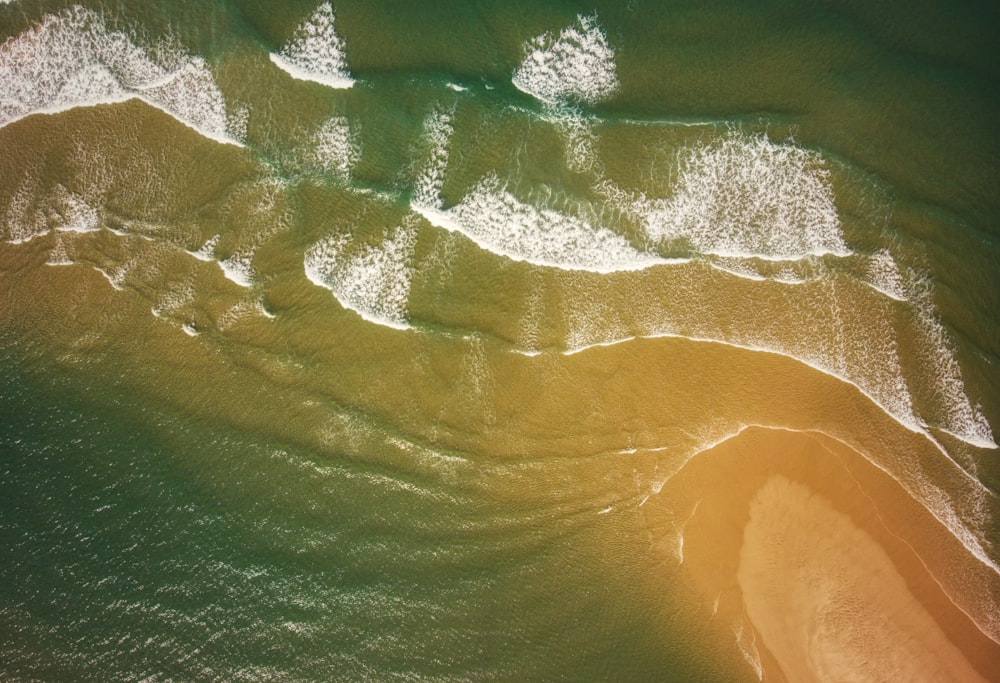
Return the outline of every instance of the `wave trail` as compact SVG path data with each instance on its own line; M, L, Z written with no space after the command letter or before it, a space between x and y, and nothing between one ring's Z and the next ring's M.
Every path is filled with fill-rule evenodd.
M205 136L220 142L239 145L238 136L229 128L224 99L203 59L160 44L147 50L137 45L125 33L108 30L96 12L75 5L59 14L47 15L39 25L9 39L0 50L0 127L34 113L54 113L77 107L139 99L161 110Z
M356 134L345 117L335 116L327 120L318 128L309 141L306 162L322 171L330 173L342 178L348 178L361 155L360 145Z
M448 146L454 130L452 121L453 113L442 109L436 109L430 113L424 123L424 138L429 148L428 153L429 157L416 178L412 202L417 206L436 209L444 208L440 198L448 163Z
M318 6L309 19L298 26L289 42L278 52L269 54L271 61L295 79L311 81L333 88L350 88L355 82L350 76L347 66L343 40L337 35L334 25L334 11L331 3L327 2Z
M509 192L494 174L483 178L453 207L445 209L441 196L448 164L448 146L454 131L451 112L436 109L426 120L424 137L429 149L426 161L416 176L411 208L437 227L462 234L483 250L518 261L567 270L585 270L593 272L609 272L641 269L669 261L635 248L622 236L606 228L593 226L583 219L526 203Z
M92 232L100 229L100 221L99 212L81 197L68 190L62 185L57 185L49 196L33 197L28 194L37 188L37 183L27 179L18 190L6 213L9 241L14 244L26 242L49 231L81 233Z

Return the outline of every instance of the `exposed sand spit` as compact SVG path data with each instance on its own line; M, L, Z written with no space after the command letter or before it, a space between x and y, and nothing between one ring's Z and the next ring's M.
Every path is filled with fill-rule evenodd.
M912 593L886 553L875 540L822 497L780 475L774 475L759 489L750 504L750 520L745 529L737 576L749 618L790 681L863 681L886 680L966 681L983 680Z

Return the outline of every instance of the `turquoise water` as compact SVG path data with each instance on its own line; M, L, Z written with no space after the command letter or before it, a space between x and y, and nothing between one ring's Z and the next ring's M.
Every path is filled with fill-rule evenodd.
M750 491L734 493L725 509L726 471L680 480L751 426L774 431L780 453L744 450L747 483L779 473L814 487L825 476L836 506L863 526L869 503L921 562L887 550L914 592L984 677L999 658L996 442L1000 402L998 183L996 9L990 5L777 3L351 2L88 4L12 1L0 11L0 333L4 349L0 387L0 527L6 554L0 566L0 677L13 680L749 680L782 678L781 658L743 607L737 578L705 569L737 561ZM793 437L821 434L853 453L847 465L800 461ZM718 533L717 563L699 528Z

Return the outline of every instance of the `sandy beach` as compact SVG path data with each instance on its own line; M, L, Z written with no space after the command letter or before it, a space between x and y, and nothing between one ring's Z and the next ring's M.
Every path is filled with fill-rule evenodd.
M737 577L750 620L788 679L795 681L872 681L879 680L972 681L983 680L924 607L911 594L902 576L876 541L825 500L802 485L778 475L771 476L750 502L750 520L745 529Z
M753 427L697 455L664 486L666 495L687 500L660 519L662 553L680 562L703 611L709 612L723 639L735 639L741 654L765 680L814 681L973 681L986 680L1000 661L1000 646L989 637L989 614L971 614L969 595L983 595L997 589L995 574L967 552L950 532L902 490L898 483L846 445L826 435Z

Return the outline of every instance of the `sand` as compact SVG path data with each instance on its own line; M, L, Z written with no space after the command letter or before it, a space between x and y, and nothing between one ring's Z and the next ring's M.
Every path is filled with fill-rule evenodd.
M865 681L984 680L1000 669L1000 647L994 638L994 597L1000 590L996 574L972 555L955 534L883 470L857 450L826 434L753 426L698 453L664 484L661 493L641 508L664 563L678 565L685 580L676 589L690 594L693 612L710 621L720 648L740 658L748 676L768 681ZM887 438L877 459L888 462L898 454L908 454L911 463L934 454L920 452L921 437L900 432L897 442Z
M749 619L787 678L794 681L983 681L911 592L890 559L875 540L830 503L801 484L775 474L758 490L750 505L750 520L745 529L737 576Z

